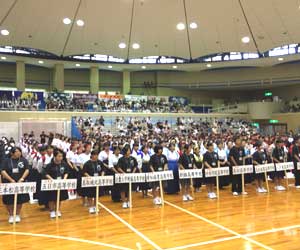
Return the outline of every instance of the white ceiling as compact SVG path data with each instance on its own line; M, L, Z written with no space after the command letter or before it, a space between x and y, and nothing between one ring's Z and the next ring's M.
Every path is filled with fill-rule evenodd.
M0 36L0 46L5 45L27 47L44 50L59 55L98 54L104 54L127 59L127 49L119 49L118 44L124 41L128 46L128 41L139 43L142 47L138 50L129 49L129 58L160 55L190 58L187 30L180 31L176 29L176 23L185 22L185 16L183 0L82 0L75 20L82 19L85 23L84 27L79 27L75 24L71 30L71 25L64 25L61 19L68 17L73 20L80 0L18 0L13 8L8 12L15 0L0 0L0 29L7 29L11 32L9 36ZM256 52L256 48L242 11L239 4L239 0L186 0L186 7L188 24L195 21L198 25L196 30L189 29L192 59L214 53L235 51ZM247 18L259 50L263 52L278 46L300 42L300 17L299 0L241 0ZM251 40L249 44L243 44L240 39L245 36L249 36ZM132 31L129 39L129 35L132 20ZM133 19L131 16L134 1ZM245 64L240 60L238 64Z

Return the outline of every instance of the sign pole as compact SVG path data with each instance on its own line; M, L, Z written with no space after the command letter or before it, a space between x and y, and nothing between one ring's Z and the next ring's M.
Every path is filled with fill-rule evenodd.
M15 226L16 221L16 217L17 203L18 194L16 192L14 195L14 200L13 215L13 223Z

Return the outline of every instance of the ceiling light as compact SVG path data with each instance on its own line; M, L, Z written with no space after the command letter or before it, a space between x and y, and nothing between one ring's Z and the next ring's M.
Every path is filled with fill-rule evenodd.
M132 46L133 49L139 49L140 47L141 46L137 43L133 43Z
M4 56L1 57L2 60L6 60L7 58Z
M9 31L5 29L3 29L2 31L1 29L1 33L4 37L5 36L9 35Z
M41 60L38 61L39 64L43 64L45 62Z
M112 66L113 65L108 65L108 69L109 67L111 70Z
M178 30L184 30L185 28L185 24L183 23L178 23L176 27Z
M71 22L72 22L70 18L64 18L63 21L63 23L67 25L71 24Z
M243 43L249 43L250 42L250 38L247 36L246 36L241 39Z
M119 45L119 48L123 49L126 48L126 44L124 42L120 42L122 43L119 43L118 47Z
M142 66L142 69L146 69L146 66Z
M197 23L193 22L191 23L190 24L190 28L192 29L196 29L198 27Z
M177 69L177 65L173 65L173 67L172 65L173 69Z
M76 22L78 26L82 27L83 25L84 27L84 21L79 19L80 20L76 20L78 21Z
M78 63L74 66L78 67L82 66Z
M283 61L285 59L281 57L277 59L279 60L277 61Z
M213 66L210 64L205 65L209 68L211 68Z

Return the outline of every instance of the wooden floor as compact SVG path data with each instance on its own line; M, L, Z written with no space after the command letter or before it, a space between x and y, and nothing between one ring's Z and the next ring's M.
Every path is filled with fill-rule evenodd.
M229 187L221 191L220 200L208 200L204 189L201 193L196 193L195 202L183 203L180 195L165 195L166 202L164 207L154 207L151 197L143 199L140 193L134 193L132 210L123 210L120 203L112 203L109 197L101 197L101 213L97 216L88 214L87 208L82 207L80 200L67 201L63 203L63 217L58 220L50 220L48 212L43 211L36 205L27 204L22 214L22 222L14 226L8 224L5 208L0 205L0 249L7 250L32 249L41 250L64 250L77 248L81 250L118 249L218 249L250 250L255 249L300 249L300 191L293 187L287 192L273 192L269 194L256 194L254 186L248 184L247 189L250 195L241 197L232 197Z

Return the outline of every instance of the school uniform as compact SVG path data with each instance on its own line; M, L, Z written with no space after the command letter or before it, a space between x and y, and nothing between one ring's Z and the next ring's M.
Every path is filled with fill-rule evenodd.
M30 169L29 168L28 161L23 157L22 157L18 159L7 158L2 161L1 165L1 171L5 170L7 174L13 179L17 182L21 179L25 171ZM2 195L2 200L5 205L13 205L14 203L14 195ZM17 204L21 204L26 203L29 201L29 194L18 194ZM7 179L3 178L2 177L2 182L5 183L10 183Z
M111 195L112 201L116 202L120 202L121 201L120 190L118 185L114 184L115 185L111 187ZM110 154L109 159L109 165L108 163L109 169L115 168L117 171L117 165L119 160L122 156L120 153L117 157L115 154ZM113 174L113 176L115 176L115 172L111 170L111 171Z
M56 164L53 159L46 167L44 172L45 176L44 179L46 179L46 175L48 175L53 179L63 179L65 174L69 174L68 169L69 169L66 163L62 161L60 164ZM56 201L57 199L57 191L55 190L53 191L47 191L43 192L44 194L45 200L48 204L49 201ZM61 190L60 193L60 201L67 200L68 198L68 194L67 190Z
M193 169L194 167L195 162L193 154L186 155L188 154L185 153L181 155L179 159L178 164L182 165L184 169ZM181 185L186 186L192 185L191 184L191 180L189 179L181 179Z
M227 162L228 158L227 160L227 154L225 149L221 149L217 148L215 151L218 155L219 162L222 163ZM219 188L221 188L225 186L228 186L230 183L230 177L228 176L220 176L219 179ZM228 168L228 165L222 165L219 167L225 167L227 166Z
M275 147L272 154L272 157L276 159L281 163L284 162L285 153L284 152L284 148L281 148ZM285 174L285 172L283 171L278 171L276 169L274 173L273 171L270 175L273 180L275 177L280 178L284 178ZM274 161L275 165L276 167L276 164Z
M267 155L265 150L261 151L257 151L252 155L253 159L253 161L255 161L259 164L266 164L268 160L267 159ZM265 181L265 177L264 173L255 173L255 169L254 167L255 179L260 180L261 180Z
M150 159L149 165L153 168L155 172L164 171L164 167L167 163L168 165L168 161L165 155L162 154L160 155L155 154L151 156ZM152 182L151 185L152 189L157 189L155 188L159 187L159 182Z
M179 182L179 176L178 161L180 157L178 152L175 149L172 153L170 150L168 150L166 155L168 163L168 169L172 171L173 171L174 180L168 180L167 182L166 193L171 194L175 194L179 192L180 191Z
M298 161L295 157L295 155L299 157L297 158L300 158L300 151L299 146L295 145L294 144L292 151L292 157L294 165L294 169L295 181L295 186L300 186L300 170L297 169L297 165Z
M102 162L98 160L96 161L89 160L84 164L83 169L83 174L84 178L86 173L87 174L90 176L101 176L104 172L104 167ZM89 187L85 188L82 188L82 195L85 197L92 198L96 197L96 188L94 187ZM100 192L99 195L100 197Z
M141 152L142 168L141 167L142 173L147 173L151 172L150 167L150 156L147 152L147 154L145 154L142 152ZM141 183L140 186L141 190L147 190L152 188L150 186L149 183L145 182L143 183Z
M123 156L118 161L117 165L117 169L119 168L123 170L126 173L133 173L134 169L136 172L138 165L138 164L135 158L131 156L127 157ZM120 184L119 187L121 192L128 192L129 188L129 184Z
M207 169L205 162L209 164L212 168L217 168L218 166L218 154L215 152L214 151L212 152L207 151L203 156L203 166L204 166L203 170L204 182L207 184L216 184L216 178L214 177L206 177L205 174L205 169Z
M235 145L230 151L229 155L230 159L231 167L231 172L232 188L232 192L241 193L242 193L242 176L240 175L233 175L232 172L232 167L235 166L232 160L231 159L232 156L239 167L243 165L243 159L245 156L245 152L243 148L242 147L238 148Z
M203 156L201 155L197 156L199 155L194 154L195 163L195 167L198 169L202 169ZM195 178L193 182L194 189L195 188L201 188L202 184L202 178Z

